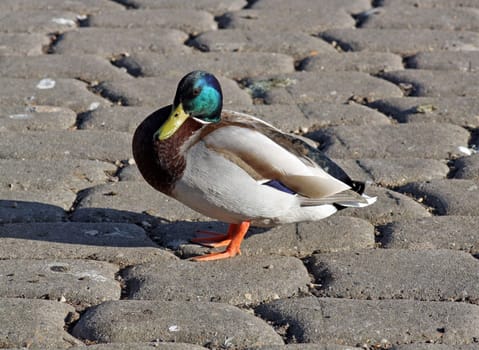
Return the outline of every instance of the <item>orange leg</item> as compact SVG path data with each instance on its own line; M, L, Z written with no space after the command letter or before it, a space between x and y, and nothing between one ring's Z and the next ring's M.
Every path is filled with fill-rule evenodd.
M239 224L231 224L226 235L227 239L223 239L217 243L223 243L229 241L227 248L224 252L216 253L212 253L200 256L194 257L193 256L192 260L199 261L207 261L223 259L233 257L241 253L240 251L240 247L244 237L246 234L250 225L250 222L246 221ZM219 237L205 237L212 239L216 239ZM201 238L197 238L196 240L201 240Z
M197 233L206 235L206 237L196 237L191 239L192 242L200 244L205 246L212 247L220 247L229 245L234 234L238 230L239 224L230 224L228 230L226 234L208 231L198 231Z

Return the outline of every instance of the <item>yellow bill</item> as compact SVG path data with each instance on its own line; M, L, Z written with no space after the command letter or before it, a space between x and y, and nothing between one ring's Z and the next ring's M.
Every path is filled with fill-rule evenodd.
M181 126L187 119L189 115L185 113L181 102L175 109L173 109L166 121L155 134L155 139L162 141L167 139L173 135Z

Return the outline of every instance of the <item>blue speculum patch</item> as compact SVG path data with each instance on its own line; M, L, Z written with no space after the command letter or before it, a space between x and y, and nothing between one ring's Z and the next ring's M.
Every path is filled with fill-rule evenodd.
M274 188L280 191L290 194L292 194L293 195L297 193L295 192L286 186L281 182L277 180L271 180L262 184L265 185L266 185Z

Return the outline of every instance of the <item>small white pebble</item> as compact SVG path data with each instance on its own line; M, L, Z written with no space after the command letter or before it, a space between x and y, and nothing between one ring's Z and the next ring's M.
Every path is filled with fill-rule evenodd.
M129 158L128 160L128 164L131 165L132 165L136 164L135 160L133 159L135 158Z
M15 115L10 115L9 117L10 119L19 120L24 120L32 118L33 116L29 114L13 114Z
M459 146L458 149L460 152L465 154L469 156L473 154L474 152L475 154L474 150L464 146Z
M57 24L69 26L75 26L76 24L76 22L70 19L64 18L53 18L51 21Z
M173 325L168 328L169 332L178 332L180 329L181 328L177 325Z
M47 78L40 80L36 87L39 89L50 89L54 87L56 83L55 80L49 79L50 78Z
M93 111L97 109L100 105L100 103L98 102L94 102L90 104L88 109L89 111Z

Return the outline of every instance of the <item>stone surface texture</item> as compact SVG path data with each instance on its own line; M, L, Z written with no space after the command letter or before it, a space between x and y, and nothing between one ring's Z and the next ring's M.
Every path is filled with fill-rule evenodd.
M96 0L0 0L0 349L58 349L273 350L388 350L478 350L479 346L479 78L479 0ZM285 131L308 137L354 179L367 182L366 193L377 198L377 203L366 208L347 208L324 220L266 228L251 227L242 246L242 255L229 260L197 263L187 258L223 248L207 248L191 242L199 230L224 232L229 226L202 215L151 188L141 176L132 157L131 140L136 127L152 112L172 103L179 78L197 68L217 74L224 94L224 108L255 115Z

